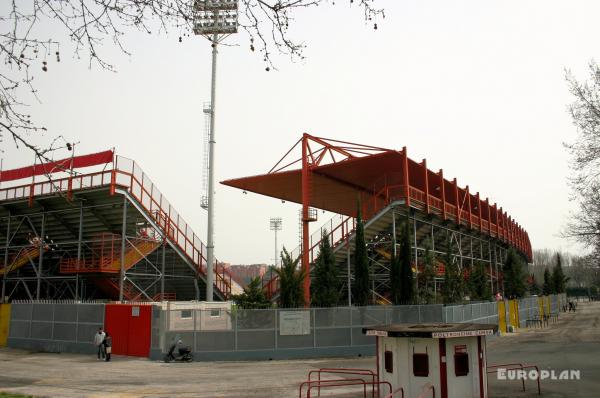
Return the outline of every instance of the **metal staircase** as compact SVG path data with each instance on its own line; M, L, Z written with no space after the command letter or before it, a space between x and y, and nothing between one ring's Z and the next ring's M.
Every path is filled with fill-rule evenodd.
M41 252L40 248L36 246L32 246L28 247L20 248L19 252L8 261L8 268L4 263L0 269L0 275L12 272L22 267L31 261L39 257ZM45 246L43 250L48 250Z

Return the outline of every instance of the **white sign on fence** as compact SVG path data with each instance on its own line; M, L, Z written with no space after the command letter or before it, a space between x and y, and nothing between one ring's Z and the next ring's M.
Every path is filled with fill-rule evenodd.
M279 315L279 323L280 335L310 335L310 311L280 311L278 315Z

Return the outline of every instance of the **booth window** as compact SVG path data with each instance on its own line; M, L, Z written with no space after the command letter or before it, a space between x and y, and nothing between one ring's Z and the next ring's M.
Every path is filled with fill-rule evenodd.
M387 373L393 373L393 352L391 351L385 351L384 356L384 366Z
M454 354L454 360L455 376L467 376L469 372L469 362L468 353L464 352L458 352Z
M429 377L429 372L428 353L413 353L413 372L414 376L419 377Z
M190 310L181 310L180 317L183 319L191 319L192 317L192 311Z

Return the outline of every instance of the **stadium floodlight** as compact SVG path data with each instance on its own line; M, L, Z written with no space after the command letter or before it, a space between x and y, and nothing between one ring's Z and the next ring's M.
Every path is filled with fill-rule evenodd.
M270 230L274 231L275 235L275 247L274 266L277 267L278 252L277 235L277 231L283 230L282 229L282 221L281 217L273 217L271 218L270 219Z
M238 31L238 0L194 0L194 34L204 36L211 42L212 52L210 119L208 177L207 218L207 238L206 301L213 301L214 265L214 194L215 190L214 183L215 124L216 106L216 83L217 45L228 36Z

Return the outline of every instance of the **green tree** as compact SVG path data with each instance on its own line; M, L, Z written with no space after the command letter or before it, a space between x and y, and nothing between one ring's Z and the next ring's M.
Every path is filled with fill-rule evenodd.
M484 264L480 262L476 262L472 268L468 281L468 285L470 296L472 300L489 300L491 296L490 290L490 286L489 281L486 274Z
M426 238L423 243L424 252L423 259L423 270L418 275L418 294L420 303L429 304L434 302L434 293L435 273L434 269L435 261L435 254L432 249L432 245L430 239Z
M257 309L266 308L270 307L270 302L267 298L263 290L260 277L252 278L241 294L232 296L232 298L241 308L248 309Z
M535 274L532 273L529 278L529 293L532 295L539 295L541 292L541 290L535 278Z
M542 290L542 294L544 295L548 295L552 294L553 290L552 278L550 272L548 268L547 267L544 271L544 280Z
M356 224L355 247L354 259L355 265L355 279L353 295L353 302L358 306L363 306L367 305L369 301L370 285L370 280L368 259L365 239L364 234L364 227L361 214L360 203L358 206Z
M390 270L391 300L392 304L397 305L401 303L401 287L402 283L401 278L401 274L399 257L392 252L390 264Z
M504 296L508 298L518 298L523 296L526 290L525 277L523 270L524 263L521 257L512 248L508 250L506 261L503 266L504 288Z
M323 230L322 238L319 247L319 254L313 268L313 278L311 284L311 306L318 307L329 307L337 305L339 300L339 285L338 272L335 266L335 259L326 230Z
M298 267L300 256L294 260L284 247L281 256L281 267L275 270L280 280L280 289L279 304L281 307L292 308L297 308L302 307L306 304L304 301L304 292L303 283L306 272Z
M414 279L411 265L411 239L409 219L408 219L402 224L401 233L401 239L399 252L400 272L400 304L411 304L414 300Z
M448 234L447 243L447 250L444 259L445 272L444 277L444 283L442 287L442 297L445 304L460 302L462 299L462 278L458 270L450 236Z
M562 258L558 252L556 255L556 264L553 269L551 277L552 283L551 281L552 287L552 293L556 294L565 292L565 288L568 278L566 278L562 268Z

